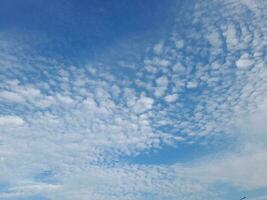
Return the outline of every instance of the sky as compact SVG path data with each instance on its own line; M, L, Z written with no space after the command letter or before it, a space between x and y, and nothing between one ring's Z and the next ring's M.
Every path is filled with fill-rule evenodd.
M238 200L244 197L249 200L267 200L267 4L265 0L133 0L56 0L0 0L0 200L163 200Z

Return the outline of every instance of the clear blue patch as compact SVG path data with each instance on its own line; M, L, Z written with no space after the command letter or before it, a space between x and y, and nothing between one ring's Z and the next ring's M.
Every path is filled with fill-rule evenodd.
M0 181L0 192L6 192L9 188L10 186L8 182L6 182Z
M51 183L55 183L56 181L55 175L53 171L49 170L45 170L47 171L40 172L40 173L35 175L34 180L38 182Z
M114 53L114 44L118 44L122 41L126 41L129 37L133 42L130 44L136 44L135 40L139 37L143 38L142 43L147 40L156 39L157 34L162 31L166 31L164 24L168 24L171 19L170 11L173 4L177 1L171 0L166 1L142 0L127 0L123 1L115 0L92 0L88 1L80 0L60 0L56 1L48 0L27 0L23 1L17 0L14 1L2 0L0 10L0 29L13 29L17 31L10 37L28 41L28 43L34 46L37 51L44 55L51 56L59 55L63 60L70 59L70 57L98 57L111 46L110 53ZM45 42L41 42L40 36L46 38ZM33 32L41 35L34 35L28 34ZM22 34L24 30L26 34Z
M198 143L194 144L177 144L176 146L172 146L162 145L162 148L149 151L145 153L142 153L131 159L130 158L130 162L141 164L160 165L166 165L178 163L184 163L191 162L194 160L200 159L204 157L205 156L213 154L213 155L222 150L223 146L219 146L216 148L213 146L209 146L201 145Z
M0 200L50 200L50 199L40 195L33 195L35 196L21 197L13 197L2 199Z

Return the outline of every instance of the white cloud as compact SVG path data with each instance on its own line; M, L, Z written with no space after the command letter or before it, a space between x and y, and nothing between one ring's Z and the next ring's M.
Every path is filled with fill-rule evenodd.
M163 52L164 44L163 42L156 44L153 49L154 51L154 53L159 55Z
M251 190L255 189L259 187L267 187L267 175L266 177L267 172L266 167L267 161L264 156L267 152L264 150L248 153L245 149L243 154L235 154L226 156L222 158L216 159L206 163L201 166L197 167L191 172L194 176L198 177L203 178L203 181L212 182L216 183L221 181L230 184L234 185L241 188ZM206 177L203 177L204 174Z
M167 90L169 81L168 82L168 78L169 77L164 76L160 77L156 80L156 84L155 93L154 93L156 97L162 97L160 96L164 95L165 91Z
M177 94L171 94L173 95L169 95L165 96L165 101L169 103L175 102L177 100L178 96Z
M230 50L238 44L239 38L238 38L235 26L233 24L229 24L231 25L228 25L227 30L225 33L226 40L228 49Z
M157 86L161 86L166 87L168 86L168 78L165 76L161 76L163 77L159 77L156 81Z
M98 200L114 199L144 199L143 193L154 199L214 199L218 194L210 189L219 182L250 190L267 186L266 167L266 128L265 123L266 113L264 109L267 89L265 59L266 33L262 24L264 13L264 3L259 1L242 1L226 0L228 1L197 1L188 14L192 14L192 22L190 26L181 28L178 21L171 33L172 37L152 47L144 61L145 67L133 64L131 69L139 79L132 78L127 72L121 76L102 65L71 67L66 67L48 59L37 60L33 65L20 58L23 52L9 56L0 48L0 65L16 67L1 67L1 84L0 99L5 103L1 106L0 133L13 132L9 134L1 134L0 162L0 179L9 182L11 186L9 193L1 192L0 197L28 195L36 193L52 199L88 199L88 197ZM158 149L166 145L177 145L177 143L196 144L209 144L219 139L226 142L232 137L239 139L234 150L218 157L206 157L201 161L190 161L185 164L162 165L134 164L125 163L119 158L130 157ZM48 169L54 172L53 178L61 184L47 184L32 181L36 175ZM44 72L44 80L39 80L33 73ZM161 125L170 127L167 134L161 130ZM247 16L247 7L253 12L252 18ZM157 100L163 97L167 104ZM194 88L198 88L198 94L192 92ZM211 43L212 48L205 45ZM251 69L246 71L237 69ZM4 106L8 102L10 106ZM241 149L241 153L235 152Z
M4 198L21 197L25 197L30 196L37 195L41 193L47 193L52 192L59 189L61 186L62 185L57 185L42 183L28 184L30 183L25 183L22 185L9 188L7 192L0 192L0 198Z
M20 126L24 124L25 123L23 119L17 116L0 116L0 126Z
M240 57L241 58L237 60L236 63L237 68L243 70L249 69L253 66L254 62L252 58L249 58L249 55L243 55Z
M153 64L164 67L167 67L171 65L169 64L171 64L169 60L165 59L161 59L157 57L153 59Z
M198 87L198 83L194 81L188 81L186 86L188 87L186 88L193 89Z
M56 97L60 103L66 104L70 104L74 102L72 98L68 96L60 95L62 94L57 94Z
M221 41L219 33L215 30L217 29L210 31L212 32L207 33L207 36L206 36L211 45L215 48L220 48L220 47L222 44L222 39Z
M184 46L184 41L182 40L176 40L175 43L176 48L178 49L182 49Z
M173 67L173 71L177 73L178 72L185 72L186 69L185 68L182 64L183 63L177 62Z
M136 113L141 113L146 111L152 109L154 101L153 99L145 96L141 96L137 101L134 106L133 109Z
M14 92L8 91L3 91L1 92L0 93L0 98L1 98L6 101L11 102L24 102L25 100L25 98L21 96L21 95Z

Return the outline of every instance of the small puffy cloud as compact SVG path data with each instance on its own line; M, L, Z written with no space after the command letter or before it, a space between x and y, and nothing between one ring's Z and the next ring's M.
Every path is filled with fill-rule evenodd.
M164 98L166 102L171 103L176 101L178 97L178 95L177 94L174 94L170 95L165 96L165 98Z
M170 66L171 62L167 59L155 58L153 60L153 64L164 67L166 67Z
M225 35L228 49L230 50L235 46L238 44L239 39L237 33L236 27L232 24L230 24L227 29L225 33L224 33Z
M241 70L246 70L251 68L252 67L253 67L254 62L252 58L248 57L250 56L246 54L244 55L242 55L236 62L236 67Z
M181 72L185 72L186 69L182 63L178 62L173 66L173 71L177 73Z
M154 53L159 55L160 54L163 52L164 44L165 43L161 42L157 44L156 44L153 49Z
M134 106L133 109L136 113L141 113L151 109L153 106L154 100L151 98L143 96L141 96L137 101Z
M60 103L66 104L70 104L74 102L74 101L71 97L59 94L56 96L56 97Z
M160 97L160 96L164 95L164 94L168 87L169 81L167 76L163 76L159 78L156 81L156 85L157 85L155 89L155 93L154 93L156 97Z
M166 59L161 59L160 61L159 59L158 65L165 67L168 67L170 65L170 61Z
M187 88L190 89L194 89L198 87L198 83L195 81L188 81L186 85Z
M175 47L178 49L180 49L184 47L184 41L182 40L176 40L175 43Z
M211 45L216 48L220 47L222 45L222 41L221 41L219 33L216 31L211 31L211 32L206 35L208 36L206 36Z
M25 123L23 119L17 116L0 116L0 126L20 126L24 124Z
M161 76L163 77L159 77L156 81L157 86L160 86L167 87L169 81L168 80L167 76Z
M85 108L88 108L90 110L96 110L97 109L97 105L95 101L93 100L95 99L89 98L88 98L83 101L83 105L87 107Z
M0 93L0 99L4 100L5 101L11 102L20 103L25 101L25 98L15 92L7 91L3 91L1 92Z
M21 93L20 94L26 98L32 98L39 97L41 94L40 90L36 88L32 87L25 87L21 88L17 88L21 90L17 92Z
M155 90L154 95L157 97L159 97L163 96L166 91L167 88L165 87L156 87Z

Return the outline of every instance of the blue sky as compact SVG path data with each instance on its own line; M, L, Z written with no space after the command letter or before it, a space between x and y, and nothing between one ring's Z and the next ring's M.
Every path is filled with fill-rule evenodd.
M252 200L267 200L267 195L267 94L267 3L263 0L192 0L142 1L94 0L90 1L72 0L45 1L41 0L10 1L2 0L0 8L0 200L59 200L63 199L98 200L198 200L202 199L211 200L239 199L245 196Z

